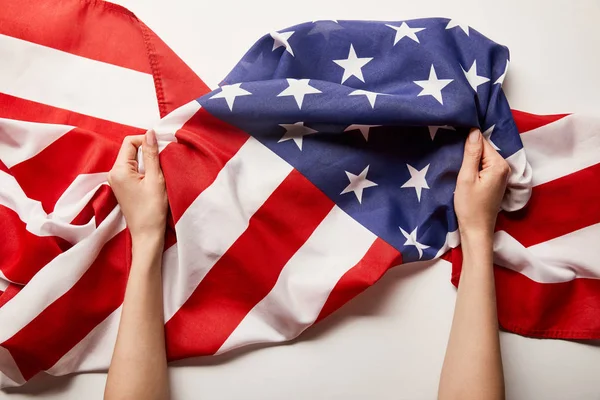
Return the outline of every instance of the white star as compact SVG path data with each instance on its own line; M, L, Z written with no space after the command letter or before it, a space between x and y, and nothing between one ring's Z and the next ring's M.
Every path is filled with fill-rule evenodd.
M405 243L404 242L404 246L415 246L417 250L419 255L419 259L421 259L423 254L423 250L428 248L431 246L424 245L418 242L417 239L417 231L418 227L415 227L415 228L410 234L405 231L400 227L399 227L403 236L407 239Z
M308 127L304 126L304 122L297 122L293 124L278 124L282 127L287 130L286 131L282 138L277 142L279 143L284 142L292 139L302 152L303 136L316 133L319 132Z
M365 139L365 141L368 141L369 134L370 128L374 127L378 127L382 125L368 125L352 124L345 129L344 132L347 132L355 130L359 130Z
M355 96L362 95L366 96L372 108L374 108L375 102L378 95L386 95L382 93L380 93L372 92L364 90L355 90L348 95L350 96Z
M224 98L231 111L233 107L236 96L237 97L250 95L253 94L245 90L240 87L241 83L236 83L238 84L228 85L222 86L220 92L209 98L214 99Z
M346 80L352 76L354 76L364 83L364 79L361 68L373 59L372 57L358 58L352 44L350 46L349 54L347 59L333 60L336 64L345 69L344 71L341 83L343 84Z
M509 65L509 60L506 61L506 66L504 71L502 75L493 83L495 84L500 84L502 85L504 81L505 80Z
M399 41L405 37L407 37L418 43L420 43L416 33L426 29L427 28L410 28L405 21L403 22L400 27L398 27L391 25L387 24L385 25L397 31L394 40L394 45L396 45Z
M477 92L477 87L491 80L486 77L477 75L477 71L476 60L474 60L473 64L467 72L461 67L469 83L475 92Z
M452 79L438 79L433 65L432 63L430 71L429 78L430 79L426 80L414 81L414 83L422 87L424 89L417 95L419 96L430 95L436 99L441 105L443 102L441 90L454 80Z
M309 85L309 79L294 79L288 78L287 81L289 85L286 89L277 95L277 97L292 96L294 97L296 101L299 108L301 109L303 101L305 95L308 94L322 93L321 91Z
M377 184L371 181L366 178L369 168L369 164L359 175L355 175L345 170L345 172L350 182L348 186L339 194L343 194L353 192L356 196L357 200L362 204L362 198L363 190L367 188L377 186Z
M290 37L294 34L294 31L284 32L278 32L274 31L270 33L270 34L274 41L272 51L273 51L280 47L285 47L285 50L289 52L293 57L294 55L293 51L291 47L288 41Z
M459 27L464 31L467 36L469 36L469 27L467 24L461 23L458 21L453 19L451 20L450 20L445 29L447 30L455 27Z
M428 126L428 128L432 142L434 140L438 130L441 129L451 130L453 131L457 130L454 127L446 125L442 126Z
M406 164L408 168L411 178L402 185L401 188L415 188L418 200L420 202L421 193L422 189L429 189L428 183L425 178L427 172L430 165L430 163L422 169L418 170L410 165Z
M485 131L482 134L485 139L490 143L495 150L500 151L500 148L498 147L492 142L491 137L492 134L495 127L495 124L494 124Z

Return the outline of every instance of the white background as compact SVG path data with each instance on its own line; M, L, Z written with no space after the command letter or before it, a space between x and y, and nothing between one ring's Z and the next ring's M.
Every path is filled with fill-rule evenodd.
M600 2L593 0L562 1L526 0L497 1L305 0L300 1L266 0L241 1L153 0L119 0L121 4L132 10L169 45L213 88L229 71L253 43L266 32L317 19L353 19L396 20L432 16L442 16L460 19L511 50L511 65L505 88L513 108L536 113L595 112L600 111L600 23ZM453 312L455 291L449 281L450 264L440 261L401 266L391 271L378 283L328 319L308 331L292 344L251 349L219 357L183 361L170 369L173 399L396 399L434 399ZM501 338L508 399L600 399L600 346L573 342L528 339L503 332ZM0 395L0 399L101 399L105 380L104 373L58 378L38 377L24 387Z

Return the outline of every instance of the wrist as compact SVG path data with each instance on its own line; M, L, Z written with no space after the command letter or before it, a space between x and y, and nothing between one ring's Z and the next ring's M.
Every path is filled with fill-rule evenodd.
M475 263L469 262L463 263L463 265L477 265L483 262L492 264L493 258L493 232L485 230L485 231L468 230L464 231L461 230L461 245L463 256L463 261L479 260Z
M145 252L152 249L156 249L162 252L164 244L164 231L148 231L146 232L142 232L136 233L131 235L132 243L132 251L139 249Z
M474 245L478 246L485 245L493 245L493 238L494 234L493 229L477 228L467 229L461 228L459 224L459 229L461 241L461 245Z

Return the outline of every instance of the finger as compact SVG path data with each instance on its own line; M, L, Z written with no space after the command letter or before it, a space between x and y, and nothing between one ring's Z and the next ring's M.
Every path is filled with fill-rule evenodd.
M511 170L508 163L488 141L484 140L484 144L482 158L482 170L487 170L489 169L493 170L501 175L505 175L507 180L510 175Z
M478 177L481 159L483 151L483 139L479 129L473 128L470 132L465 143L463 160L459 174L459 179L466 179L470 180Z
M145 176L152 178L155 178L161 175L162 173L159 160L159 154L157 141L155 133L151 128L145 133L142 147L143 157L145 172Z
M115 166L120 166L125 165L129 163L129 161L136 161L137 151L138 147L142 144L143 139L143 135L137 135L135 136L128 136L124 139L118 154L115 162Z
M483 140L483 147L482 160L489 159L503 159L503 158L499 153L492 145L488 140Z
M482 168L486 168L490 166L494 165L498 163L503 163L504 159L498 152L491 144L488 140L483 140L483 147L482 158L481 165L482 163Z

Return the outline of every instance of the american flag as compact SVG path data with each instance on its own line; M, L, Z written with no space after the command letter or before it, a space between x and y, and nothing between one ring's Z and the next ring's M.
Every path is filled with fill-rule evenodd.
M266 34L243 58L215 92L210 91L142 22L124 8L101 2L8 1L0 21L0 99L0 217L3 222L0 259L0 386L20 385L42 370L54 375L107 369L114 345L129 263L130 246L124 220L105 180L123 136L151 129L157 132L172 216L167 233L163 265L165 325L169 359L220 353L252 343L289 341L377 281L388 268L406 262L443 256L454 263L453 283L460 267L460 250L446 251L458 245L452 195L467 127L478 125L514 169L503 208L512 211L530 203L522 212L500 214L495 250L500 321L506 329L535 337L600 338L597 232L600 212L598 153L600 124L596 119L570 115L540 117L511 111L501 89L508 65L508 51L467 26L445 18L395 22L318 21Z

